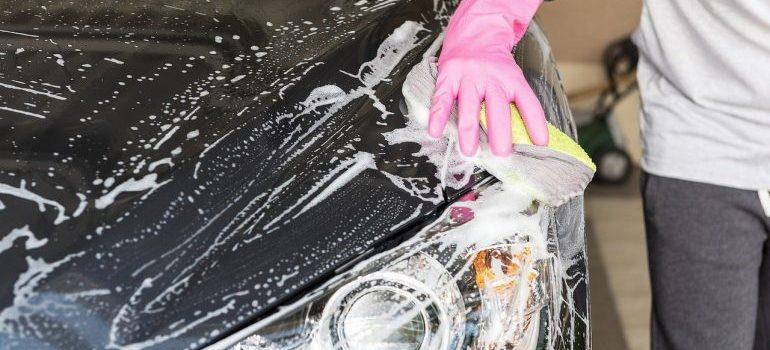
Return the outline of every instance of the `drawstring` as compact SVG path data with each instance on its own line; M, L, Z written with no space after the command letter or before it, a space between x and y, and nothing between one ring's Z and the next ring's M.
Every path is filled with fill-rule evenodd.
M758 193L760 202L766 216L770 218L770 190L764 189L766 190L759 190Z

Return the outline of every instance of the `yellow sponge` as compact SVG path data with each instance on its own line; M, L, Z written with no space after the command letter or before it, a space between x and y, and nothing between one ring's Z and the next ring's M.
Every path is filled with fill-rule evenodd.
M550 123L547 124L549 136L549 141L548 148L568 155L576 159L588 167L593 171L596 171L596 166L591 159L578 143ZM511 104L511 123L513 144L522 144L533 145L529 136L522 118L518 110L514 104ZM483 127L486 131L487 125L485 108L482 104L480 119Z

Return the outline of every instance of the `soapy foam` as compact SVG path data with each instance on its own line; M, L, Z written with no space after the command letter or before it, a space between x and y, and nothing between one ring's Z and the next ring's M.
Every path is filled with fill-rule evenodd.
M27 238L24 245L27 250L37 249L43 246L48 242L47 238L38 239L33 232L29 230L29 226L25 226L21 228L14 229L9 233L0 239L0 255L6 250L10 249L16 240L20 238Z

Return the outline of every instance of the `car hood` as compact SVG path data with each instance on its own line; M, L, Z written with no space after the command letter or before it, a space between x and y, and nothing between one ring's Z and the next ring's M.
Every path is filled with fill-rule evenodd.
M441 177L442 167L412 143L395 141L388 133L403 128L401 85L406 74L438 36L454 2L426 0L337 2L321 1L286 2L263 0L191 5L184 1L81 2L41 6L33 1L6 3L0 17L4 46L0 62L0 206L0 279L0 343L21 347L90 348L200 347L261 317L281 303L328 278L347 263L374 250L381 243L433 217L447 203L487 175L477 170Z

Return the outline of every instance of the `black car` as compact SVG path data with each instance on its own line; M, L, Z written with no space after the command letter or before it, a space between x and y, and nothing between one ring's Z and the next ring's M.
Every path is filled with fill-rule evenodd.
M17 1L0 4L0 349L62 349L123 348L360 349L555 348L590 349L582 197L556 208L514 201L495 178L461 161L443 162L454 149L427 137L409 121L401 88L409 70L440 45L440 36L457 0L166 1ZM575 130L547 41L535 23L514 53L554 125L574 137ZM533 242L507 238L490 246L482 241L533 220L543 223L542 258L526 258ZM531 284L515 279L487 294L482 287L493 266L501 261L531 274ZM491 300L511 291L518 285L518 304L497 309L512 311L499 320L490 311ZM500 221L484 221L490 207L508 213Z

